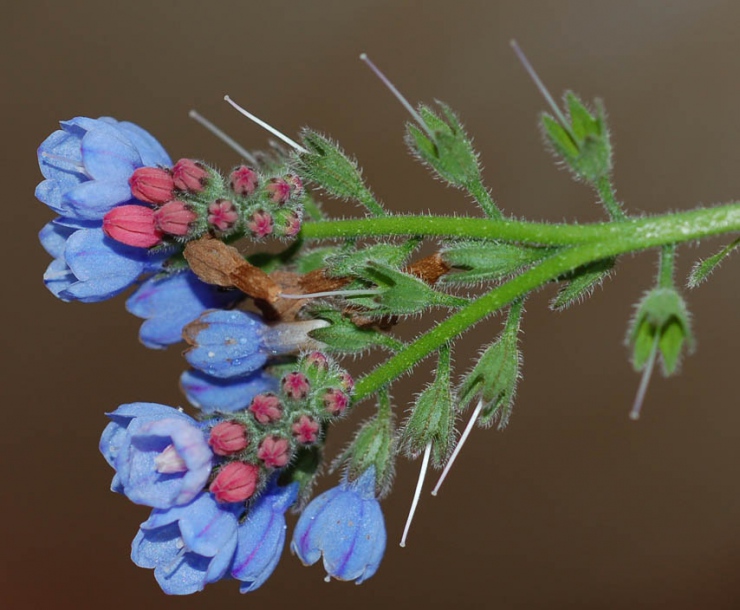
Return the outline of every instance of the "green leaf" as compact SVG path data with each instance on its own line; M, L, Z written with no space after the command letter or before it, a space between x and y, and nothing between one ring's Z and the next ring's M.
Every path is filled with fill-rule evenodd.
M689 288L694 288L704 282L708 277L740 244L740 237L726 246L716 254L702 261L698 261L694 266L689 276L687 284Z
M611 275L616 259L608 258L588 264L577 269L563 279L569 279L568 283L560 289L557 296L551 301L550 306L552 310L562 310L589 297L595 288Z

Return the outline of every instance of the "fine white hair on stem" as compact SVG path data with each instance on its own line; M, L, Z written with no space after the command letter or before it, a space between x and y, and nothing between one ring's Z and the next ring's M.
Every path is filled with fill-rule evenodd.
M548 103L562 125L570 132L568 121L537 74L529 61L515 40L511 40L510 44L515 53L525 69L534 82L540 92Z
M371 289L358 289L354 290L349 290L327 291L302 294L294 294L282 293L278 296L282 298L291 299L304 299L325 297L346 296L373 296L381 293L381 290Z
M483 407L483 400L481 399L478 403L451 456L445 466L436 486L431 493L434 497L437 495L442 484L446 478L450 470L468 437Z
M433 134L422 118L419 114L408 101L383 73L377 67L369 58L366 53L362 53L359 57L373 72L390 91L411 115L413 118L429 136L433 138Z
M280 139L300 153L307 154L310 152L309 151L287 136L278 130L249 112L231 99L229 95L225 95L224 100L242 114Z
M640 418L641 410L655 363L657 354L660 335L656 329L656 334L648 360L645 366L641 380L633 406L629 416L634 422Z
M214 124L200 114L196 110L192 109L188 112L189 117L193 119L237 153L248 162L254 165L258 165L258 161L254 156Z
M418 480L409 513L400 543L400 547L405 547L408 534L420 497L421 492L428 468L429 461L432 445L430 441L426 446L424 452Z

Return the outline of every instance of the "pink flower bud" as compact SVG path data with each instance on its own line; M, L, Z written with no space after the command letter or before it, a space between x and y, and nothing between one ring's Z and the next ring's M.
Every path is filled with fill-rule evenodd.
M162 233L156 225L154 216L154 212L151 208L138 205L125 205L116 207L107 213L103 220L103 229L106 235L119 242L128 245L141 248L149 248L160 243L162 239Z
M293 435L297 442L304 444L313 444L318 438L320 424L311 417L303 414L292 426Z
M225 456L242 451L248 446L247 432L245 427L238 423L231 421L224 421L217 424L211 429L208 442L214 453L221 456Z
M306 398L310 389L310 384L306 376L302 372L295 371L284 376L282 380L282 388L284 393L290 398L297 399L295 400Z
M277 204L284 204L289 200L292 194L292 188L290 183L286 180L282 178L272 178L267 185L266 189L272 201Z
M260 210L254 213L247 225L254 237L261 238L273 233L273 221L272 217L269 213Z
M208 211L207 222L220 231L226 231L231 229L236 223L239 217L235 206L231 201L224 199L219 199L208 204Z
M351 393L355 387L355 383L351 375L347 371L343 371L340 375L340 383L343 388L346 392Z
M257 188L259 180L256 171L246 166L243 165L233 170L230 176L230 184L231 188L237 195L246 196L252 195Z
M275 394L258 394L253 399L248 409L259 423L264 424L277 421L281 418L283 413L279 399Z
M162 474L170 474L184 472L188 470L186 463L176 450L173 444L169 444L160 454L156 456L154 460L156 471Z
M339 389L330 388L324 393L323 400L327 412L334 416L339 416L344 412L349 404L349 396Z
M187 235L191 223L197 219L197 214L190 209L187 204L181 201L171 201L155 211L155 219L158 226L163 232L177 236L182 236Z
M289 174L284 177L289 183L291 185L293 197L300 197L304 191L304 187L302 181L299 176L293 174Z
M208 172L202 164L190 159L180 159L172 169L172 174L174 187L182 191L201 192L204 188L210 176Z
M288 237L295 237L300 231L302 225L300 216L296 212L291 212L287 217L285 221L285 225L283 231L284 235Z
M277 436L268 436L262 442L259 447L257 457L262 460L266 467L271 468L280 468L286 465L290 459L290 444L288 440Z
M222 467L215 478L209 486L209 491L214 494L217 501L222 502L240 502L249 498L254 494L259 478L259 467L253 464L249 464L234 461L229 463Z
M174 182L171 173L165 169L154 167L143 167L135 170L129 180L129 184L133 197L145 202L157 205L169 201L173 198Z
M307 354L304 361L306 365L320 371L324 371L328 370L329 366L329 360L327 356L323 353L318 351L314 351L308 354Z

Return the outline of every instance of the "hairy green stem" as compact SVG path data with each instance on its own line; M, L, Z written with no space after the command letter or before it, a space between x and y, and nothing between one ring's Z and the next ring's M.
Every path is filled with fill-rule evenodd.
M358 381L354 399L358 401L376 392L415 366L418 362L499 309L567 272L590 262L630 252L684 242L722 233L740 231L740 204L726 206L638 220L571 228L589 229L590 237L585 243L563 249L518 276L488 292L455 313L410 344ZM482 223L488 222L492 233L508 224L477 220ZM493 239L497 236L489 233L488 237Z
M612 221L624 221L627 217L616 198L612 182L608 176L602 176L595 185L598 194Z
M661 250L657 283L660 288L670 288L674 287L674 279L675 259L676 245L674 244L664 245Z

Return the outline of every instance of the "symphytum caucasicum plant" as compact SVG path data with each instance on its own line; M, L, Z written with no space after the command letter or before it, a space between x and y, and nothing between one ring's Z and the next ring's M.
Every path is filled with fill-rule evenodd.
M53 258L43 278L49 290L63 301L98 302L132 289L125 308L144 320L139 335L145 346L160 350L185 340L188 367L179 383L194 413L156 403L125 403L111 412L99 448L114 471L112 490L153 509L132 542L132 560L151 570L165 593L188 595L221 578L236 578L243 593L258 589L275 570L287 540L286 511L300 512L288 546L305 565L322 560L328 577L362 583L377 571L386 547L386 532L379 500L391 491L396 456L421 458L421 472L402 540L404 546L429 463L444 470L432 493L436 494L473 427L507 425L521 371L519 337L527 295L554 282L560 286L551 308L558 311L584 299L611 274L620 255L651 250L659 255L658 277L637 305L627 333L633 366L642 373L630 417L637 420L656 361L667 376L675 373L683 354L694 347L690 315L675 279L675 254L681 245L740 232L740 203L634 218L615 196L611 139L600 100L590 105L567 91L561 107L550 95L514 42L513 48L549 104L539 121L546 144L574 178L594 191L608 218L597 224L547 224L514 219L503 212L483 182L478 156L458 116L444 103L412 107L365 55L361 57L412 115L404 131L409 150L436 178L467 193L484 216L401 215L390 211L371 193L355 160L328 137L306 128L295 142L226 98L230 104L287 144L262 153L245 150L196 112L190 115L235 150L242 162L225 174L195 158L173 161L155 138L134 123L79 117L66 121L39 146L38 159L43 177L35 196L59 215L40 231L40 242ZM312 488L325 459L324 445L332 423L373 405L348 446L330 462L338 485L312 499ZM482 320L501 312L501 333L470 359L457 354L466 371L453 368L455 341ZM425 358L436 358L436 372L410 407L392 403L392 384ZM403 342L392 333L397 324L438 307L448 316L413 341ZM388 358L355 380L342 365L344 357L381 349ZM695 265L687 287L696 288L740 243L737 237L715 255ZM345 200L365 211L361 217L332 219L322 211L321 196ZM456 421L468 411L472 412L460 437L456 433ZM434 254L422 257L416 252L429 241L436 246Z

